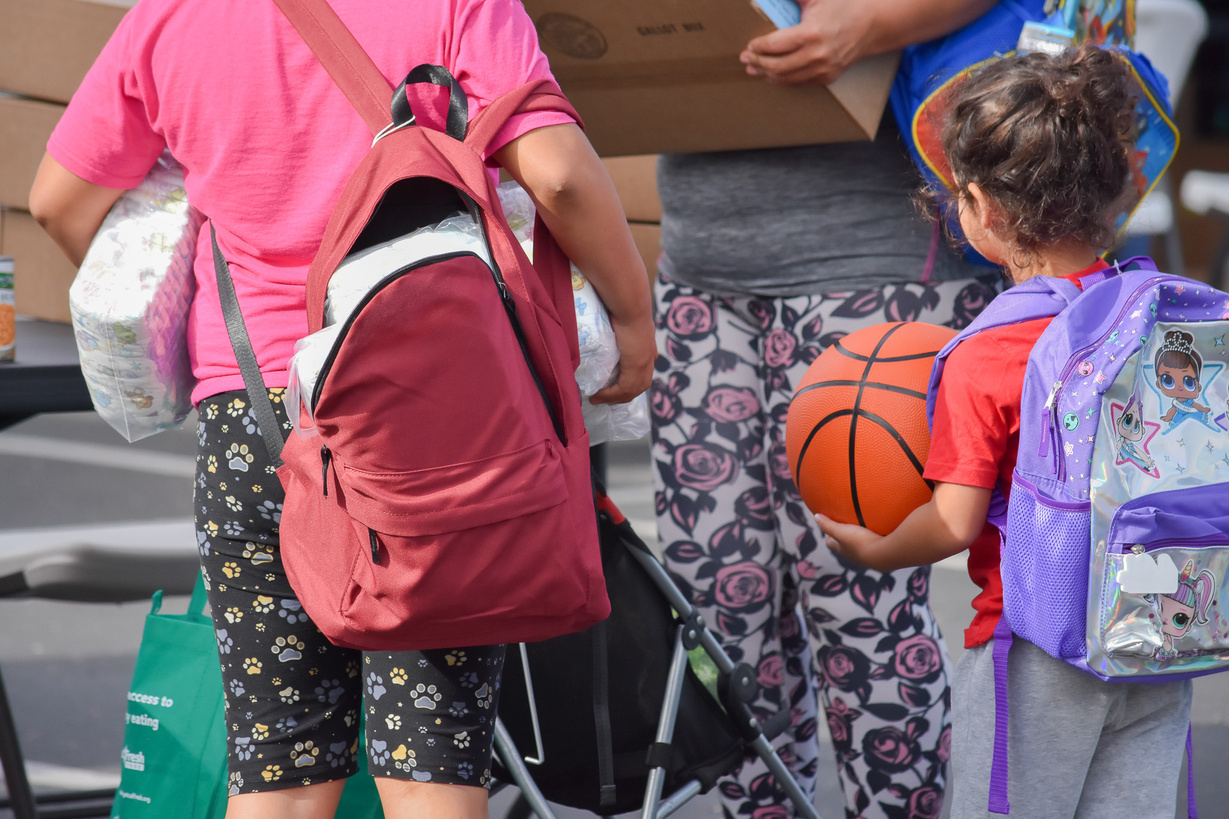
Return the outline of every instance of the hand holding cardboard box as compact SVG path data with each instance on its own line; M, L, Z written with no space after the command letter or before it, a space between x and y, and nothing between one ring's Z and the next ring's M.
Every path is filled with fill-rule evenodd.
M523 0L557 80L584 120L590 141L601 156L743 149L871 139L876 132L899 61L895 53L859 61L831 85L774 85L748 75L738 57L750 39L797 19L787 16L793 0L600 0Z

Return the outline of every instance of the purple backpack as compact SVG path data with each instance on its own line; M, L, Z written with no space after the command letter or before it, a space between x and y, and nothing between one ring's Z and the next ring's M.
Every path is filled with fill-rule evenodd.
M1229 294L1190 279L1159 273L1150 259L1139 257L1082 278L1083 290L1066 280L1037 276L1005 291L937 355L927 404L930 415L947 356L963 340L984 330L1054 316L1030 353L1023 386L1019 451L1009 504L996 489L989 518L1002 532L1003 614L995 630L996 734L989 809L1007 814L1007 656L1014 633L1055 657L1107 681L1168 682L1229 669L1229 616L1220 603L1229 586L1229 377L1224 374L1229 358Z

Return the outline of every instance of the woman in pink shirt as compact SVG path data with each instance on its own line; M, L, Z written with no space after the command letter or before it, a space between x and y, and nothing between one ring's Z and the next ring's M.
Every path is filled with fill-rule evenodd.
M197 290L188 327L201 439L194 510L225 682L231 795L226 816L307 819L333 816L345 779L356 770L358 708L366 715L368 761L388 817L485 816L492 737L503 646L465 647L448 651L363 654L331 645L306 618L285 577L278 550L281 490L261 447L221 314L206 223L195 266ZM125 16L53 133L31 195L31 209L52 237L78 265L105 214L123 191L137 185L167 148L184 168L188 200L210 218L230 269L263 377L279 410L293 344L307 333L304 285L308 269L342 186L371 143L370 131L275 4L184 0L142 0ZM487 159L524 185L559 244L595 286L609 311L622 358L618 380L593 397L598 402L625 402L648 387L655 351L648 282L613 186L576 122L561 112L541 111L515 116L494 140ZM530 21L517 0L432 0L401 7L360 0L331 0L331 5L393 87L421 62L445 65L465 90L473 115L507 90L551 75ZM421 126L442 128L448 100L433 88L412 85L409 100Z

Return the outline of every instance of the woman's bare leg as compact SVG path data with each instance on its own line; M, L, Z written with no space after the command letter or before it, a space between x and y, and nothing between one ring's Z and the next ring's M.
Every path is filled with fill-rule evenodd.
M314 785L257 793L239 794L228 799L226 819L333 819L347 779L340 779Z
M488 819L488 792L484 787L409 781L376 776L376 783L386 819L421 819L426 816L435 819Z

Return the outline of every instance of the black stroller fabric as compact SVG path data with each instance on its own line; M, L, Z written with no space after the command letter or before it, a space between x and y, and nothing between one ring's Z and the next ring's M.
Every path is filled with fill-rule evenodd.
M648 753L655 740L674 643L677 621L668 600L630 550L648 553L647 547L602 490L596 490L602 560L613 613L605 623L582 632L526 645L544 749L544 764L529 766L529 773L548 801L606 816L637 810L643 803L649 768ZM700 781L705 792L742 760L746 748L731 719L688 666L680 699L673 739L668 752L654 758L667 769L665 794L693 779ZM502 678L500 716L522 755L533 755L535 744L520 653L510 645ZM600 804L599 743L595 717L595 647L601 627L605 627L608 704L614 766L615 796L613 804ZM495 776L510 783L511 777L495 758Z

